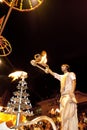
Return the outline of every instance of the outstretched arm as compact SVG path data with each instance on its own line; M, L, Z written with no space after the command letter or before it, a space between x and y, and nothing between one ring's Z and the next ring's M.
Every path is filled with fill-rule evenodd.
M53 76L54 76L54 72L49 68L46 68L45 71L45 73L50 74Z
M55 78L59 80L61 80L61 75L60 75L57 73L53 72L50 68L46 68L45 71L45 73L50 74Z

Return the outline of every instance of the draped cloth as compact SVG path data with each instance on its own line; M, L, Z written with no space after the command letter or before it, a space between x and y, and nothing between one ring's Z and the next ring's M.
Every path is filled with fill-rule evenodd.
M77 105L74 98L72 100L69 95L63 95L65 96L61 96L60 101L60 108L61 120L62 120L61 124L62 130L78 130L78 126L77 111Z
M66 82L67 74L68 73L64 74L65 75L61 76L61 78L60 81L61 79L60 85L61 87L60 92L64 91Z
M76 77L74 73L72 72L68 72L62 75L60 75L56 73L54 73L54 77L59 80L60 80L60 84L61 86L60 90L61 94L60 103L60 107L61 123L61 130L78 130L78 125L77 110L77 102L73 91L73 95L71 98L70 92L72 92L73 86L72 84L73 80L76 80Z

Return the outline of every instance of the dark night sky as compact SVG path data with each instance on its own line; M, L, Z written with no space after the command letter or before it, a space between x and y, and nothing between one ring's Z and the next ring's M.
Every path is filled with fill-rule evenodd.
M0 68L1 78L1 86L0 84L1 90L4 85L5 90L3 89L4 92L8 87L10 92L14 91L13 90L10 84L9 86L9 81L1 75L7 75L15 70L22 70L27 72L29 76L27 80L31 97L31 100L35 101L39 101L56 95L59 93L59 81L58 81L51 76L46 74L37 68L31 66L30 62L33 58L34 54L40 53L42 50L46 50L48 55L48 63L51 69L56 72L61 73L60 68L61 64L66 63L67 63L71 66L71 70L75 72L77 76L77 86L76 90L78 90L87 93L87 82L86 84L87 78L87 25L87 1L85 0L45 0L43 4L40 7L33 11L24 13L13 10L12 11L9 18L2 35L10 42L13 50L11 54L8 56L1 59L3 59L5 64ZM2 16L8 12L8 7L5 5L0 5L0 16ZM3 93L2 91L0 92Z

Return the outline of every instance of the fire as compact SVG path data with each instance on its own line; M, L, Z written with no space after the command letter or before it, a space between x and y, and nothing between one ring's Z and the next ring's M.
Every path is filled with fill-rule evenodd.
M8 75L10 76L7 76L13 78L13 81L19 78L23 79L21 78L27 78L27 73L23 71L17 71L15 72L14 72Z
M35 54L34 57L36 63L42 64L42 65L47 63L47 55L46 51L43 51L39 54Z
M45 64L47 63L47 55L46 51L42 51L41 54L41 61L38 63Z
M0 2L3 2L3 0L0 0Z
M46 70L47 69L50 67L46 64L47 62L47 52L46 51L42 51L40 54L36 54L34 55L34 59L30 61L31 65L35 66L44 71L47 73Z

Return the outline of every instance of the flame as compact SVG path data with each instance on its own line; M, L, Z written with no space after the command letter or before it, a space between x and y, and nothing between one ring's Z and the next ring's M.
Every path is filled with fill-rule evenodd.
M44 64L48 63L47 62L47 55L46 51L42 51L41 54L41 59L39 63Z
M46 72L46 68L50 68L49 67L46 63L47 63L47 52L45 51L43 51L39 54L35 54L34 56L34 60L31 60L30 62L32 65L37 67Z
M18 71L14 72L8 75L10 76L7 76L13 78L13 80L11 81L13 81L19 78L27 78L27 73L23 71Z
M0 2L3 2L3 0L0 0Z

